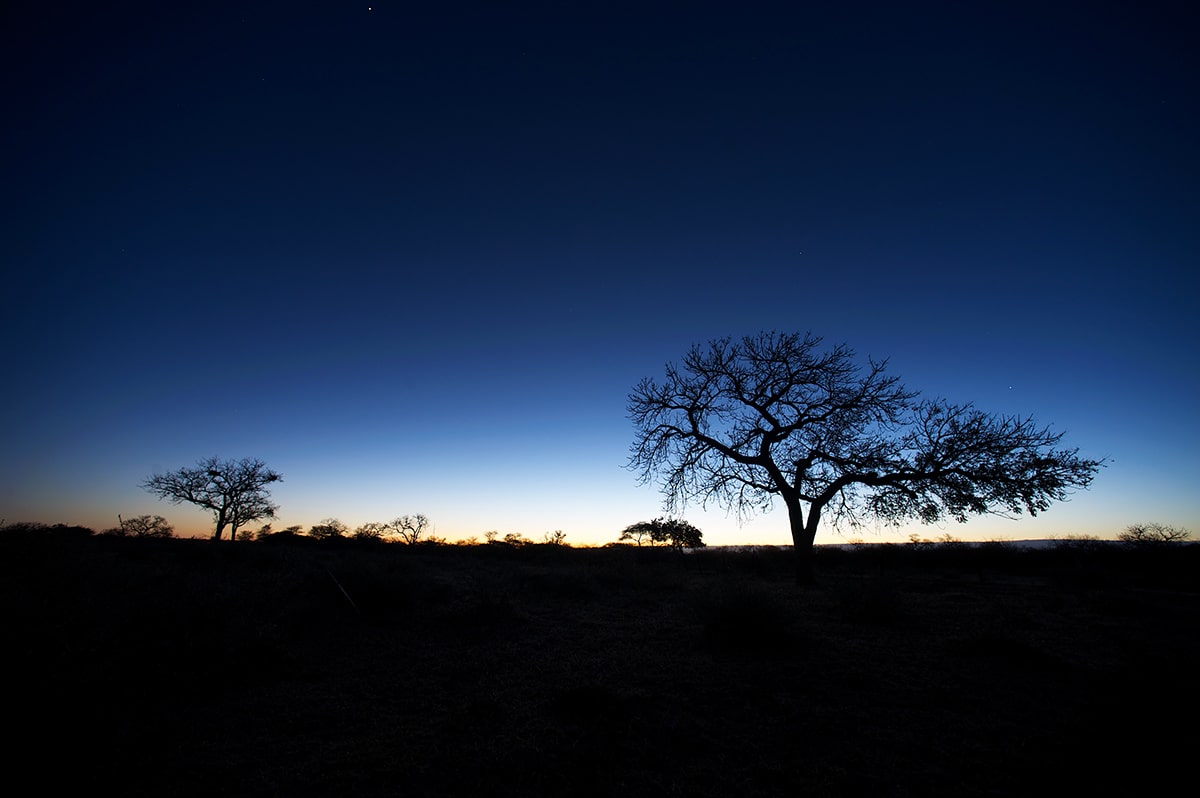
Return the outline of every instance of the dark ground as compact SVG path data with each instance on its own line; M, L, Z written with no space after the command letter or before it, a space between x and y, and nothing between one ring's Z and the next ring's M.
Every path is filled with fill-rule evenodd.
M1177 779L1194 787L1200 664L1200 545L1146 550L1078 543L1044 551L948 546L894 546L818 552L818 587L795 587L789 556L779 552L676 552L534 546L420 547L118 539L43 531L0 534L6 628L8 763L10 782L28 782L40 793L82 787L128 796L773 795L887 796L1178 793Z

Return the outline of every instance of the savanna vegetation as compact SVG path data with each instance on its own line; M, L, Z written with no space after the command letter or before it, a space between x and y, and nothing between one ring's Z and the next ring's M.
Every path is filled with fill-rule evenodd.
M632 546L580 549L553 542L388 545L370 537L269 534L245 545L149 536L94 535L82 528L11 526L0 531L6 634L9 779L48 792L85 786L129 796L791 795L880 796L1168 793L1191 774L1200 663L1200 546L1071 540L1043 550L955 542L817 547L818 584L797 586L791 552Z

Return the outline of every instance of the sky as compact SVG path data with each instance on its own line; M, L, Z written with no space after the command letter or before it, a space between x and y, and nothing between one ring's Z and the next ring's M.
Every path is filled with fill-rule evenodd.
M1115 535L1130 524L1152 520L1200 532L1197 296L1200 214L1197 17L1184 3L545 3L255 2L231 3L7 3L0 13L2 340L0 518L110 528L120 515L162 514L184 535L211 531L206 513L157 501L139 482L208 457L259 457L282 475L275 528L335 517L352 526L420 511L444 538L564 531L573 544L612 542L626 525L662 514L662 493L625 468L634 429L624 409L630 389L699 342L767 330L810 332L888 362L910 388L996 413L1028 415L1065 433L1063 444L1108 462L1091 487L1034 519L977 518L967 524L820 532L818 542L952 536L966 540ZM783 506L745 523L715 505L685 511L710 544L789 543Z

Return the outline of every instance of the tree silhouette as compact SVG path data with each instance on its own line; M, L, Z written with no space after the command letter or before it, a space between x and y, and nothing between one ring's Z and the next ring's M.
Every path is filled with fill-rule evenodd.
M368 522L357 527L353 532L351 536L357 540L380 540L387 530L386 525L378 522Z
M425 515L419 513L414 515L403 515L383 525L384 529L389 533L397 536L410 545L418 543L421 538L429 529L430 521Z
M1031 417L998 416L939 399L921 400L886 371L886 361L869 360L863 367L845 344L822 350L819 336L765 332L736 341L727 337L692 347L679 366L667 364L665 380L643 379L629 395L627 411L637 430L628 464L644 484L659 477L669 510L693 500L718 502L742 515L769 508L777 495L787 508L799 582L812 582L812 544L823 516L838 526L857 526L869 519L896 524L913 518L929 524L947 517L963 522L970 513L1036 514L1077 488L1087 488L1103 461L1079 458L1077 450L1055 449L1062 436L1036 424Z
M162 515L143 515L130 518L123 518L119 516L119 526L107 532L119 536L142 537L161 537L168 538L174 536L174 529Z
M215 457L201 459L194 468L181 468L170 473L152 475L140 485L153 494L174 504L189 503L212 511L215 526L212 538L219 541L227 525L230 529L230 540L236 540L238 529L251 521L274 517L278 506L270 502L269 485L283 479L279 474L267 468L263 461L250 458L222 461Z
M1140 523L1131 525L1118 535L1118 539L1123 542L1138 545L1167 543L1187 540L1190 536L1190 532L1184 529L1151 522L1153 523Z
M312 537L320 540L324 540L340 538L347 536L349 530L347 526L337 518L326 518L311 527L308 534Z
M633 541L640 547L644 542L652 545L668 545L674 548L697 548L705 546L701 531L693 525L681 519L676 519L659 517L649 521L638 522L625 528L620 534L618 541Z

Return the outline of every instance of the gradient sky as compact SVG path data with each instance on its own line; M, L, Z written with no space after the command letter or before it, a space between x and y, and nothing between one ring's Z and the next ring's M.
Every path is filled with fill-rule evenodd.
M846 533L875 541L950 534L966 539L1113 536L1131 522L1158 521L1200 531L1197 288L1200 177L1196 16L1183 4L939 3L243 3L7 3L1 13L3 315L0 518L111 527L118 515L163 514L184 534L210 530L205 513L159 502L137 486L144 477L210 457L258 457L283 474L276 528L336 516L351 526L423 511L445 538L563 530L574 544L613 541L623 526L661 513L661 495L623 468L634 431L624 411L628 390L700 341L768 329L812 332L889 362L910 388L1001 413L1028 414L1067 433L1064 443L1110 461L1091 488L1035 519ZM711 544L788 543L787 517L782 507L741 527L721 509L687 512Z

